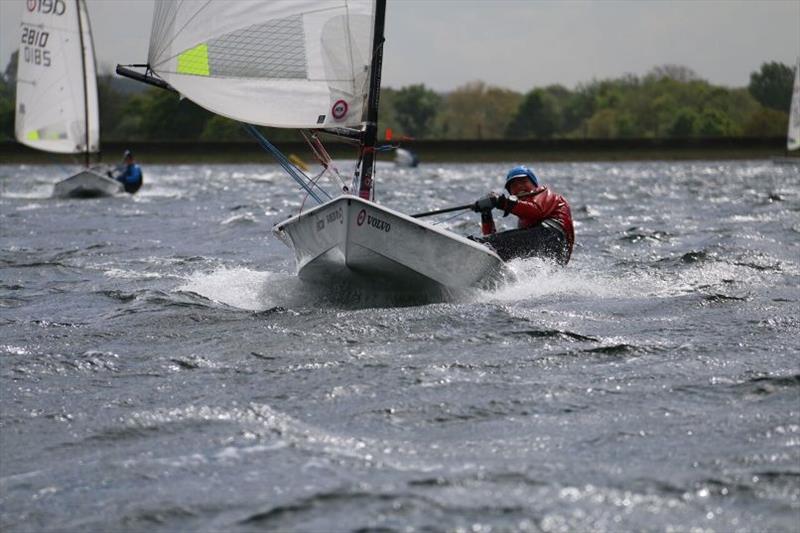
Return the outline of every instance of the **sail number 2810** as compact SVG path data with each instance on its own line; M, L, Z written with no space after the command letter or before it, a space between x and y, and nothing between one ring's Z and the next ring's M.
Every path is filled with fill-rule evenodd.
M51 65L50 52L46 48L49 38L49 32L37 30L36 28L24 26L22 33L21 44L25 45L22 51L22 58L25 62L48 67Z

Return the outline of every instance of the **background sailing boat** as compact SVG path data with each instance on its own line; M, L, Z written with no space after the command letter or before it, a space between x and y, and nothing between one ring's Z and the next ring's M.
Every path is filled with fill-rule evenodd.
M101 196L122 192L121 184L89 168L90 154L99 152L99 114L93 42L87 9L84 0L55 0L48 2L31 0L26 2L20 27L21 32L17 75L15 135L18 142L43 151L66 154L84 154L85 169L73 176L56 184L54 191L56 196Z

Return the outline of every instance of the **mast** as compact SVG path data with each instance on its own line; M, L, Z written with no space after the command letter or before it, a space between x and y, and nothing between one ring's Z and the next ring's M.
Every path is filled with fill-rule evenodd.
M84 42L80 8L80 0L76 0L76 14L78 18L78 26L80 42L83 86L84 104L85 138L85 165L88 169L90 162L90 151L89 115L88 94L86 64L86 51Z
M373 178L375 162L375 147L377 140L377 128L383 49L386 0L377 0L376 5L375 27L373 36L372 51L373 51L366 118L366 126L361 147L362 160L361 165L361 175L359 189L359 196L364 199L371 199L373 191Z

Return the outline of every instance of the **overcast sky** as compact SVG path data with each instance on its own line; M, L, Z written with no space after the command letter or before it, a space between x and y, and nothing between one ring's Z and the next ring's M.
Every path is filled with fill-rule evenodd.
M626 1L462 0L388 0L383 86L397 88L419 82L442 92L476 80L521 91L558 82L572 88L576 83L619 76L626 73L641 75L660 64L684 64L712 83L736 87L747 86L750 74L766 61L779 61L793 66L800 54L800 0ZM146 61L153 0L87 0L94 36L98 66L110 68L117 63L140 63ZM0 61L3 69L17 45L19 21L26 0L0 0Z

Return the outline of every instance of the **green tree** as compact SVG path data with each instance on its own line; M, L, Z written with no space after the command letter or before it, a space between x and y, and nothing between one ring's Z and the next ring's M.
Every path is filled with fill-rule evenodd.
M249 140L250 136L244 129L241 123L218 115L213 115L206 123L203 131L200 136L200 140L207 141L236 141Z
M604 139L616 137L616 112L612 109L600 109L587 121L587 131L589 138L595 138Z
M504 138L507 127L518 107L521 97L518 93L503 88L488 86L481 81L469 83L458 88L445 96L443 109L437 117L436 124L437 133L440 137L455 139L497 139Z
M634 115L627 110L618 112L615 118L615 123L616 137L625 138L632 138L637 136L638 132Z
M723 112L713 109L704 110L698 118L696 124L696 133L701 137L719 137L736 135L738 133L736 125Z
M668 129L667 133L670 137L679 138L688 138L694 135L695 125L697 121L697 113L691 109L684 107L678 111L671 126Z
M139 137L154 140L171 140L175 139L188 140L198 139L205 127L206 123L212 115L187 99L182 99L172 93L159 89L153 88L132 97L125 107L125 115L133 114L141 119Z
M525 96L516 114L507 127L507 136L519 138L532 137L547 138L552 137L559 127L559 119L556 101L554 97L541 89L534 89Z
M395 118L402 129L402 133L415 137L424 137L429 134L434 119L441 106L442 100L438 94L421 84L401 88L394 96L394 102Z
M751 95L764 106L781 111L789 111L793 85L794 73L792 68L784 64L776 62L763 63L759 71L751 73L748 88Z
M110 74L97 76L97 81L99 112L101 140L119 139L124 141L125 137L120 137L117 130L122 122L125 110L126 98L113 87L112 78Z
M3 80L10 85L16 84L16 77L18 65L18 50L15 50L11 55L8 63L4 71Z
M15 136L14 131L16 100L16 76L18 52L14 51L11 55L8 63L3 73L0 77L0 139L6 140L13 140Z
M382 139L387 129L391 129L401 135L403 134L402 129L396 119L394 102L396 97L397 91L391 88L382 88L380 95L378 121L378 134L380 139Z
M784 112L762 107L759 107L756 111L752 112L743 125L743 135L750 137L763 137L782 136L786 134L788 126L789 115Z
M575 91L569 94L563 101L560 106L561 123L562 127L561 132L569 136L585 137L587 133L587 122L595 112L595 97L592 85L578 85Z
M666 79L682 83L687 83L700 80L699 76L690 68L682 65L666 64L655 67L647 74L646 78L653 80L661 80Z

